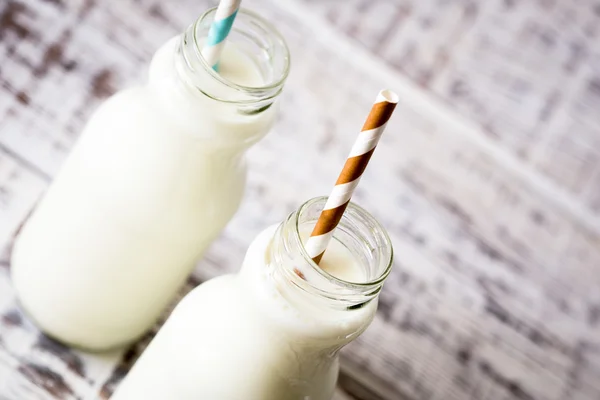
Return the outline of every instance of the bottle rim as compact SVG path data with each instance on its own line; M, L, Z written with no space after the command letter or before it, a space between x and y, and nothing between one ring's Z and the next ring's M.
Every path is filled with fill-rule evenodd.
M259 96L263 93L268 95L259 97L255 99L242 101L236 100L230 100L214 97L210 93L202 92L209 97L222 102L241 103L254 103L272 99L278 96L281 92L290 70L290 54L289 49L285 40L279 31L269 22L254 12L241 7L238 12L237 18L243 17L249 18L253 25L260 27L268 36L272 38L272 42L283 50L283 56L282 60L283 64L281 73L267 84L260 86L247 86L235 83L225 78L215 71L202 55L201 51L202 45L198 34L199 30L203 29L208 20L212 21L218 7L213 7L201 15L192 26L192 38L195 55L206 73L219 82L227 87L246 94ZM232 32L244 32L234 24Z
M311 266L314 271L324 278L333 283L351 290L363 291L369 288L376 288L381 286L391 272L393 261L393 247L389 235L380 223L368 212L357 204L350 202L341 220L356 217L362 219L361 223L369 227L370 234L376 238L380 243L379 249L384 251L385 259L380 261L384 266L380 268L381 272L371 279L364 282L357 282L347 281L331 274L319 267L312 259L307 252L302 241L300 229L300 217L307 209L318 203L326 204L327 197L323 196L311 199L302 204L297 211L293 214L294 226L294 234L292 238L307 264Z

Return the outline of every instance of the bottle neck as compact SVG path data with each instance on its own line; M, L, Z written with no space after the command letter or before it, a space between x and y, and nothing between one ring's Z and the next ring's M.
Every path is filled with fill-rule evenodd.
M277 31L258 16L245 10L240 10L234 28L231 32L224 50L225 55L234 53L237 57L232 67L261 76L261 85L254 87L243 86L229 80L214 71L202 57L202 42L207 35L215 13L214 9L206 12L181 35L169 41L157 51L150 66L149 83L157 103L182 130L204 140L204 149L209 152L218 147L220 156L224 150L231 151L232 156L239 156L243 151L263 137L271 128L277 109L274 105L287 77L289 65L289 54L285 43ZM227 57L221 59L222 68L227 68ZM230 76L224 71L224 76Z
M324 309L343 311L361 309L376 300L391 269L393 254L391 242L383 227L369 214L357 205L350 203L340 223L336 229L332 240L337 241L348 251L361 270L361 275L365 277L359 282L348 282L330 274L314 263L304 248L305 236L315 224L326 201L325 197L309 200L280 224L273 236L268 252L274 278L278 281L278 286L283 287L297 299L303 299Z
M235 25L228 36L225 50L222 55L221 70L225 69L228 55L234 56L231 61L234 67L245 64L239 71L249 70L260 79L260 83L252 82L253 86L247 86L228 79L214 70L202 56L202 48L216 13L216 7L205 13L181 35L181 41L177 50L176 68L179 78L195 93L222 104L228 105L240 115L244 116L260 114L271 107L282 90L289 71L289 51L284 40L274 27L253 12L241 8L238 12Z

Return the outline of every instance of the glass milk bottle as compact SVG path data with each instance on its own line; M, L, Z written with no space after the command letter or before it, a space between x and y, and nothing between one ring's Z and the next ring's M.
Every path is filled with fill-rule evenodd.
M288 49L279 33L268 23L254 13L240 10L221 58L219 75L213 71L200 55L202 40L206 37L215 13L213 8L181 35L170 40L157 51L151 62L147 84L118 92L101 105L88 122L78 142L46 194L18 237L12 259L12 277L21 306L43 331L63 342L87 349L100 350L124 345L136 339L152 326L179 289L206 248L237 210L244 190L246 167L243 153L269 131L276 113L275 102L282 89L289 67Z
M182 300L110 400L185 400L208 399L231 400L329 400L334 392L338 373L338 350L356 338L370 325L376 311L378 295L391 268L392 248L386 232L364 209L350 203L319 266L310 259L302 244L309 235L325 203L325 197L308 201L278 226L270 227L258 235L248 249L241 271L237 274L218 277L201 284Z

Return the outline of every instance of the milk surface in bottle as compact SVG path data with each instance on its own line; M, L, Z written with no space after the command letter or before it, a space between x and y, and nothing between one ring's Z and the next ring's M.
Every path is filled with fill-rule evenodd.
M367 212L351 203L347 209L319 266L313 263L302 245L325 203L326 198L317 198L308 202L279 225L265 230L250 245L240 272L209 280L192 291L182 300L116 391L111 400L186 400L207 399L230 400L328 400L334 393L338 372L337 351L356 338L368 327L376 311L378 294L390 270L392 255L391 243L384 230Z
M151 63L148 83L116 93L102 104L92 116L62 169L18 237L12 257L12 276L20 304L44 332L66 343L89 349L100 350L128 344L149 329L172 299L207 246L235 213L241 200L245 181L244 151L264 136L271 127L276 111L275 101L282 89L289 67L288 51L282 38L269 24L253 13L240 10L221 57L219 74L213 71L200 56L200 47L214 16L212 9L180 36L169 41L158 50Z

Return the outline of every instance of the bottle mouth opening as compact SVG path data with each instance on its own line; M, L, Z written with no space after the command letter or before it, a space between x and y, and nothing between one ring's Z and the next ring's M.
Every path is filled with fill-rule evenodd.
M335 286L352 291L363 292L373 290L378 291L391 271L393 260L393 249L391 241L387 233L380 223L363 208L351 202L348 206L338 226L334 232L332 240L337 239L351 250L354 248L353 255L358 258L362 268L366 269L366 280L359 282L348 281L337 277L326 271L313 261L304 247L301 225L305 224L314 225L327 200L327 197L317 197L304 203L294 215L294 233L292 237L304 260L312 271Z
M278 96L289 73L290 65L290 59L289 50L283 37L274 26L254 12L242 8L238 11L236 20L227 39L235 43L239 42L252 49L255 54L249 55L257 64L266 83L260 86L247 86L239 84L225 78L211 67L202 54L203 41L208 36L208 32L213 21L217 8L215 7L208 10L198 18L192 27L193 33L192 38L195 57L204 71L221 84L234 91L252 97L245 100L230 100L216 97L203 91L204 94L212 98L223 102L244 103L253 103L268 100Z

